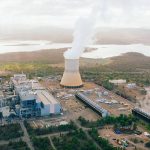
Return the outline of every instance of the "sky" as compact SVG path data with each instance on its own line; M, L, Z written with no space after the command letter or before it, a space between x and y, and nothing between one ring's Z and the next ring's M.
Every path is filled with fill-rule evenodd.
M43 26L54 26L62 28L73 28L75 23L78 18L82 16L82 17L87 16L90 12L95 2L98 2L100 6L100 15L97 21L96 26L101 27L116 27L121 28L119 27L128 28L150 28L150 0L0 0L0 30L9 30L21 28L33 28Z

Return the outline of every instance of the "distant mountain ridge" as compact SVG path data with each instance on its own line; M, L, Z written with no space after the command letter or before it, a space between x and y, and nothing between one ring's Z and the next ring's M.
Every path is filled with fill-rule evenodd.
M142 54L133 52L129 52L122 55L104 59L97 59L81 58L80 61L81 62L80 66L93 67L98 65L102 65L111 70L112 69L117 71L120 70L129 70L127 71L141 69L146 69L150 70L150 57L146 56ZM45 63L62 67L64 66L64 59L63 54L66 49L65 48L63 49L47 50L43 50L31 52L16 52L12 53L0 54L0 63L10 63L14 62L21 63Z
M95 40L96 38L96 44L135 44L140 43L150 45L150 29L134 28L97 28L96 31ZM7 39L16 40L44 40L51 41L55 43L71 43L73 39L73 29L68 29L53 27L42 27L38 28L32 29L17 30L9 31L7 35L6 31L2 31L1 30L0 35L6 37L6 41Z
M123 70L123 67L127 69L126 70L132 71L133 70L149 70L150 72L150 57L144 55L140 53L130 52L128 53L126 53L120 56L113 57L111 58L112 62L110 66L112 67L110 68L117 68L119 70Z
M56 49L52 50L41 50L37 51L23 52L12 52L8 53L0 54L0 63L11 62L26 62L24 63L29 62L45 62L54 64L61 63L63 62L64 58L63 59L63 54L66 49Z

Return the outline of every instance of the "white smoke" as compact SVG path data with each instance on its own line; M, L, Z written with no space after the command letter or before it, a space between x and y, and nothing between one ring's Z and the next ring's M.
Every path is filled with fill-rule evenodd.
M146 98L140 101L140 104L141 110L142 108L145 112L150 113L150 88L146 88L147 94L145 97Z
M94 35L94 31L96 22L98 20L103 26L107 25L112 24L116 26L124 26L124 24L130 24L131 26L134 25L135 21L134 20L135 18L144 18L141 16L147 12L148 15L149 13L148 8L147 8L150 3L148 0L118 0L120 1L114 0L97 0L96 5L95 4L89 16L87 17L80 17L77 21L75 26L75 30L73 35L73 39L72 48L67 51L64 53L64 57L67 59L79 59L79 58L82 54L84 52L85 48L89 43ZM140 20L138 19L137 22L138 25L140 21ZM147 5L147 6L145 5L146 3ZM147 10L146 12L144 11ZM127 14L129 13L130 15Z
M98 18L99 14L99 7L100 9L99 5L95 5L92 10L89 16L87 17L80 17L77 21L75 26L75 30L73 35L74 39L72 44L72 48L67 51L64 53L64 57L67 59L79 59L80 55L81 56L85 49L85 47L92 39L93 34L94 36L94 30L97 18Z

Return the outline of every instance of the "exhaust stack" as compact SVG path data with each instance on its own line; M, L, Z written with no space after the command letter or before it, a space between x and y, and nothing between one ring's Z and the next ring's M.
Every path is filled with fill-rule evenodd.
M65 70L62 78L60 84L61 86L69 88L78 88L83 86L83 85L79 71L79 59L65 59Z

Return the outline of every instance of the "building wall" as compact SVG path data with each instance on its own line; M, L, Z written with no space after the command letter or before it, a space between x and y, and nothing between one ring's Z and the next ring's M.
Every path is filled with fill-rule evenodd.
M79 71L79 60L77 59L65 59L65 70L62 78L60 83L62 86L69 87L79 87L83 85Z
M65 59L65 71L68 72L78 72L79 70L79 59Z
M55 112L55 104L50 104L50 114L54 114Z
M41 116L46 116L52 114L60 114L61 112L61 108L60 104L47 104L49 105L44 105L43 109L42 107L41 110Z
M48 104L49 105L44 105L43 109L42 107L41 110L41 116L46 116L50 115L50 105Z
M27 100L25 101L21 101L21 107L26 108L34 108L36 104L35 101L36 100Z
M55 114L60 114L61 112L61 108L60 104L55 104Z

